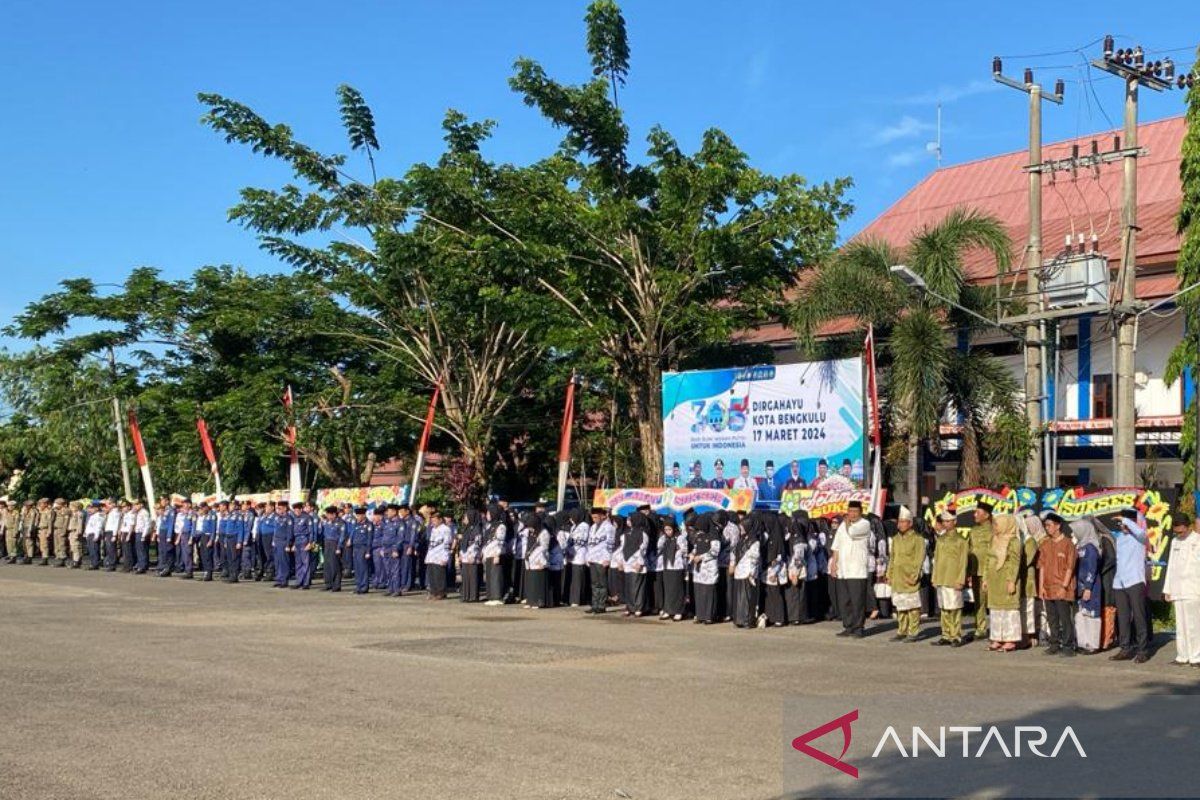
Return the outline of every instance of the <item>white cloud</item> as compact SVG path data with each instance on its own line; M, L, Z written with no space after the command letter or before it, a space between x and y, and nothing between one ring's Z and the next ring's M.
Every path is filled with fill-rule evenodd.
M936 126L931 122L925 122L911 116L906 115L894 123L877 129L871 138L870 143L875 146L885 145L900 140L913 138L934 130Z
M964 84L956 85L942 85L933 90L910 96L898 98L898 102L907 105L926 105L949 104L967 97L992 91L997 88L997 84L992 81L976 79Z
M923 158L928 157L928 151L923 147L919 148L913 147L893 153L886 158L886 165L893 168L899 168L911 166L915 164Z

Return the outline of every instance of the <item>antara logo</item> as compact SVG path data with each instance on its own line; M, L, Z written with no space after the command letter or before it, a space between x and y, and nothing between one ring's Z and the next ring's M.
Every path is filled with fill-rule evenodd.
M1071 726L1066 726L1058 736L1050 752L1044 752L1040 749L1050 741L1050 733L1043 726L1015 726L1007 737L997 726L943 726L937 729L936 739L919 726L911 727L910 748L906 748L894 726L888 726L881 736L871 756L876 759L890 746L903 758L919 758L924 747L925 755L940 758L957 755L955 750L947 746L947 734L961 739L961 757L966 758L981 758L992 747L1006 758L1019 758L1028 753L1040 758L1056 758L1068 743L1082 759L1088 756ZM860 776L857 767L843 760L852 742L852 724L859 719L859 710L857 709L813 729L792 740L792 748L856 779ZM842 733L843 743L841 751L836 757L812 746L811 742L839 729ZM972 734L978 734L977 745L972 747Z

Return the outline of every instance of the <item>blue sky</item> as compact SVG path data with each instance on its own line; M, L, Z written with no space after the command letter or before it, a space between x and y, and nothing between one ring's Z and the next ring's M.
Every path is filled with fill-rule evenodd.
M526 163L552 150L560 137L506 87L514 58L524 55L540 59L554 77L575 81L589 77L581 23L587 0L339 2L293 2L111 3L8 0L0 43L0 147L5 163L0 186L0 319L6 320L64 278L87 275L100 282L121 280L133 266L152 265L177 278L204 264L233 263L259 272L279 268L249 233L225 220L243 185L278 185L288 177L280 167L226 143L198 123L197 91L215 91L246 102L272 121L286 121L307 143L330 151L345 150L333 90L343 81L359 88L374 108L383 151L381 171L396 173L441 151L439 123L447 107L499 122L489 156ZM1044 83L1067 79L1067 103L1046 113L1047 142L1109 127L1104 114L1119 123L1121 86L1095 73L1094 96L1082 82L1081 56L1072 51L1111 31L1121 45L1140 42L1150 49L1193 47L1200 38L1200 13L1181 3L1157 13L1099 0L1080 15L1077 4L1037 4L1038 24L1029 25L1021 8L959 3L841 3L624 0L633 54L630 82L620 96L636 141L659 122L690 149L708 126L722 127L765 170L802 173L813 181L851 175L857 213L842 235L851 235L935 167L924 145L934 138L935 105L944 103L944 163L951 164L1022 148L1026 131L1024 97L990 82L990 59L1004 53L1010 75L1034 65ZM1142 117L1146 121L1182 113L1181 95L1144 93ZM1190 64L1194 50L1170 53Z

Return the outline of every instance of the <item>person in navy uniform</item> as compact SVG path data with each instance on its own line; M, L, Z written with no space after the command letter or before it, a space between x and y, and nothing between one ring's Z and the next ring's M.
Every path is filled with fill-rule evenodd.
M169 577L174 567L173 539L174 535L175 518L178 511L175 505L169 503L160 515L157 522L158 544L158 576L163 577Z
M192 574L194 570L194 557L192 540L195 530L195 521L196 517L190 500L184 500L182 510L176 517L175 529L178 567L183 573L180 577L184 579L192 579Z
M400 525L399 532L399 576L398 593L410 591L413 585L415 574L415 560L421 537L420 522L411 512L409 504L402 504L399 508Z
M257 538L258 515L251 500L244 500L241 505L242 534L241 567L241 577L245 580L250 580L254 578L255 545Z
M288 549L293 535L294 518L288 510L286 501L281 500L276 503L276 511L277 521L273 540L275 579L274 587L279 588L287 588L290 575L290 566Z
M295 516L292 539L291 549L295 562L296 584L291 588L305 590L311 587L311 555L310 546L315 542L314 520L308 503L297 503L293 504Z
M254 581L261 581L265 578L274 580L274 538L278 522L278 517L274 510L274 506L259 502L258 507L259 516L257 521L258 527L254 548L255 556L255 568Z
M218 544L217 539L217 528L218 516L216 511L210 508L207 502L201 501L195 528L198 536L202 575L202 580L211 582L214 568L214 546Z
M692 478L686 484L686 488L708 488L708 483L702 473L702 463L697 459L692 466Z
M324 547L324 591L341 592L342 572L341 563L346 541L346 523L338 515L337 506L331 505L325 508L324 518L317 527L317 534Z
M237 546L237 541L240 524L237 511L230 511L230 504L226 501L221 501L218 505L219 509L217 525L217 530L222 559L221 568L224 581L229 583L238 582L239 553Z
M366 517L367 510L365 506L359 506L354 509L354 520L350 527L349 536L353 554L356 594L365 594L369 592L369 580L370 576L369 565L375 532L375 526Z
M714 461L714 469L715 475L713 479L708 482L708 487L715 489L725 489L729 488L728 483L724 476L724 464L723 459L719 458Z

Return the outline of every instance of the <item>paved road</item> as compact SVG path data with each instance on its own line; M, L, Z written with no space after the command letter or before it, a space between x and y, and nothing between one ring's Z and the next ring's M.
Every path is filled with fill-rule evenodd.
M580 798L771 797L781 793L781 745L800 732L784 721L784 699L844 696L849 706L863 691L921 695L936 687L941 699L919 701L924 712L970 705L973 693L1031 696L1052 680L1067 693L1120 684L1134 691L1195 685L1200 670L1169 668L1172 646L1142 667L1095 658L1049 659L1038 653L988 654L978 644L959 650L886 642L889 631L854 642L833 637L832 625L761 631L585 616L573 609L533 611L406 598L273 590L266 584L225 584L0 564L0 798L199 798Z

